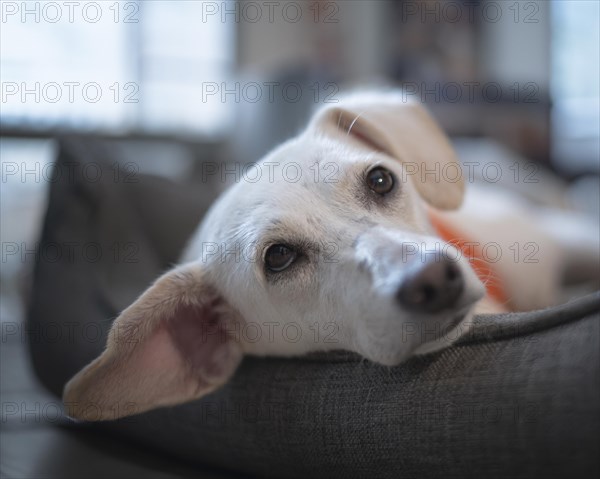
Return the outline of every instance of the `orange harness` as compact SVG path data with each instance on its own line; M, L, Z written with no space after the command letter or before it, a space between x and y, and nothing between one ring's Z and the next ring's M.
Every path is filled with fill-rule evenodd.
M509 297L504 288L499 276L496 272L492 264L486 260L479 243L470 242L456 229L451 226L438 214L434 211L430 209L429 216L430 222L440 237L445 241L457 248L468 260L471 266L479 278L485 285L488 297L500 304L508 308Z

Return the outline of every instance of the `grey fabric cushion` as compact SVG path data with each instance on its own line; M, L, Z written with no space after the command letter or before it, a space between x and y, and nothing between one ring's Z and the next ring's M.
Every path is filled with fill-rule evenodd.
M474 332L444 352L414 359L393 369L375 365L347 352L316 354L301 358L246 358L230 384L199 401L92 426L134 440L183 460L254 475L288 477L589 477L599 472L599 324L600 294L594 294L569 304L540 312L479 317ZM82 331L89 325L102 325L98 339L79 335L50 344L40 339L30 342L34 363L41 380L58 395L65 381L103 348L106 329L124 302L133 299L164 268L176 258L178 248L206 207L192 187L185 195L181 186L147 180L136 188L154 191L152 196L174 207L187 227L178 228L179 242L171 251L172 257L159 256L143 225L131 219L136 207L151 208L149 203L140 204L136 196L142 193L113 184L102 185L102 194L94 194L97 184L54 185L40 247L60 234L72 241L108 241L116 239L139 242L139 261L129 264L110 260L101 264L83 261L52 263L38 261L28 326L34 330L52 322L64 328L71 321ZM166 219L158 209L155 215L146 215L147 221L161 222ZM73 146L65 145L61 158L73 158ZM125 293L113 291L126 285Z
M199 401L104 425L113 430L186 459L255 474L283 477L584 477L598 469L598 404L598 313L582 318L581 312L599 310L600 297L594 296L555 313L566 323L521 336L513 324L499 330L484 320L474 338L439 354L414 359L396 368L380 367L345 353L294 359L246 359L233 380L221 390ZM527 322L538 324L553 313L518 315ZM518 334L497 339L482 339L509 330Z
M176 184L164 178L142 174L128 175L124 173L115 176L116 164L143 162L143 158L122 157L121 149L103 141L77 138L63 138L59 143L59 153L54 168L60 170L53 175L59 180L50 184L49 200L36 260L28 314L33 364L45 386L58 395L66 381L85 363L90 361L103 350L112 319L127 306L155 279L175 263L186 242L216 195L216 188L209 184L188 182Z

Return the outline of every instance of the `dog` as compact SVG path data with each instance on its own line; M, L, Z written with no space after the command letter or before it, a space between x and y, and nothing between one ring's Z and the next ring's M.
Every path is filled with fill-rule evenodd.
M554 303L566 262L597 260L593 237L585 251L549 234L556 226L539 224L541 219L511 198L494 198L495 193L474 189L465 197L466 180L449 140L420 103L406 102L399 93L361 93L321 108L300 135L280 146L247 171L245 178L228 189L213 205L187 247L180 264L163 275L114 321L104 353L69 381L63 393L70 417L91 420L111 419L197 399L217 389L231 378L244 355L287 356L339 349L355 352L368 360L393 367L413 356L441 350L468 332L475 313L538 308ZM536 247L537 261L515 261L514 243L520 241ZM503 258L497 262L480 257L491 242ZM478 251L466 254L466 241L456 242L458 229ZM524 246L521 255L533 253Z

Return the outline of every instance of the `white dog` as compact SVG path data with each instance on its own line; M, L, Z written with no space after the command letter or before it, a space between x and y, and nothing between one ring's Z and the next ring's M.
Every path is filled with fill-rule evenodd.
M448 139L420 105L405 102L397 94L362 94L319 110L304 132L276 149L253 168L215 203L192 240L181 264L161 277L114 321L105 352L67 383L64 396L70 416L86 419L112 419L162 406L187 402L215 390L231 377L244 355L299 355L313 351L339 349L350 350L383 365L396 365L413 355L442 349L467 331L474 312L502 310L508 304L515 310L548 305L556 300L561 270L572 253L524 214L511 201L490 201L490 193L472 197L460 211L454 212L463 202L465 180ZM537 261L515 261L514 243L520 239L537 247ZM487 244L493 242L503 259L491 262L482 257ZM443 240L459 231L471 240L473 252L467 256L465 242Z

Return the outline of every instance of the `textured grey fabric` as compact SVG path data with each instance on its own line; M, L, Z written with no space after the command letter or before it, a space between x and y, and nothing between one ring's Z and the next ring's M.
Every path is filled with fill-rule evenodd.
M599 420L598 365L599 322L597 313L585 317L563 314L564 324L529 335L462 344L435 355L414 359L396 368L381 367L341 353L328 358L268 359L247 358L233 380L221 390L199 401L153 412L102 426L189 460L261 475L287 477L584 477L598 471L598 424ZM588 307L598 310L598 296L586 300ZM526 319L535 321L535 314Z
M144 159L119 157L119 148L98 140L67 138L60 141L54 176L59 180L50 184L48 207L39 244L39 251L34 265L33 286L29 300L28 325L33 364L43 384L58 395L64 384L85 363L90 361L103 350L112 319L127 306L155 279L175 262L187 240L214 198L217 190L207 183L176 184L160 177L141 174L115 174L115 165L140 162ZM159 222L150 224L149 218L158 218Z
M138 441L182 460L255 475L289 477L593 477L599 472L599 293L556 308L532 313L480 317L473 333L441 353L413 359L399 367L388 368L372 364L350 353L340 352L289 359L246 358L231 382L215 393L197 401L95 426L72 426L98 428ZM42 255L36 265L36 273L28 326L34 334L53 322L68 331L68 323L76 323L76 333L50 342L40 333L29 343L35 367L42 382L58 396L66 379L101 351L111 318L175 259L177 251L207 206L196 190L144 177L134 187L108 183L53 184L41 245L53 241L96 241L107 247L113 240L138 243L137 261L130 263L105 258L101 261L45 261ZM152 209L155 202L163 203L154 215L143 215L147 220L167 222L173 229L173 245L166 254L164 244L157 248L145 225L139 223L139 208ZM71 144L63 144L60 161L75 161L86 155ZM90 325L101 326L99 335L76 334ZM177 211L178 228L170 218Z

